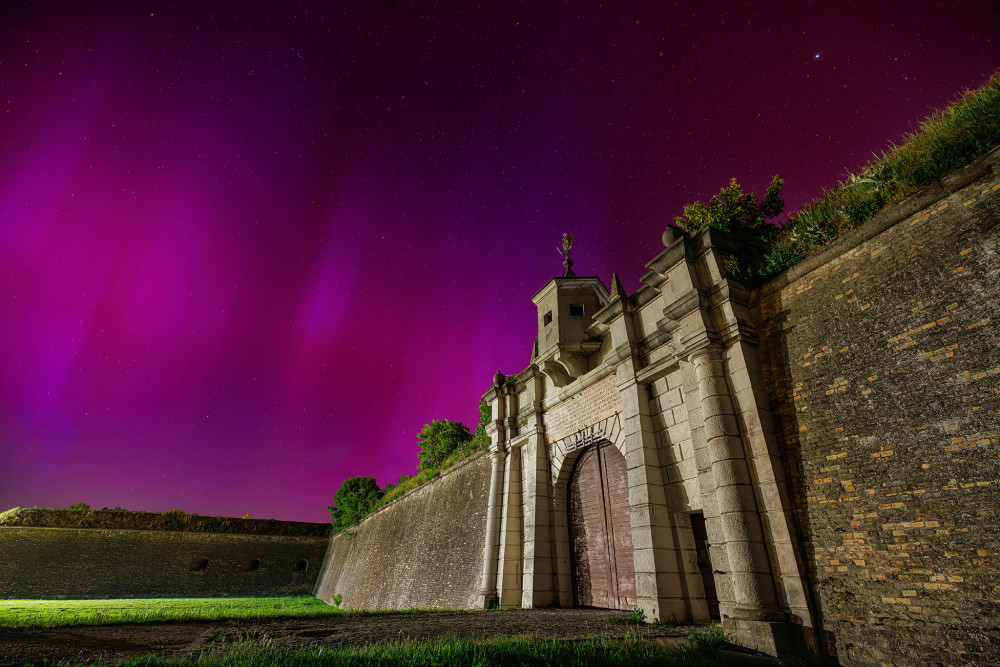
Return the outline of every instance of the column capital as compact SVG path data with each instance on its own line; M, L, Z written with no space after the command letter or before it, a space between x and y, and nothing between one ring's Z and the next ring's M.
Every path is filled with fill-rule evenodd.
M705 359L712 361L723 360L724 348L720 343L707 339L703 339L682 352L681 356L693 364L704 363Z

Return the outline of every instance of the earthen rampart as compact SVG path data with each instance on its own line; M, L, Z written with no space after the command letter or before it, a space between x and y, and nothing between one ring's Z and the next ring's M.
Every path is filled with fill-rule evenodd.
M67 598L165 597L299 594L312 592L329 538L144 530L111 530L92 528L55 528L0 526L0 599Z

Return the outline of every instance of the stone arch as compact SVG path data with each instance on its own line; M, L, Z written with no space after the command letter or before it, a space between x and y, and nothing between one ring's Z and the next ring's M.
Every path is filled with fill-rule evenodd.
M553 487L557 489L566 485L577 458L584 449L593 444L601 442L610 442L624 455L625 436L620 424L619 413L613 415L592 425L584 427L575 433L549 445L550 462Z

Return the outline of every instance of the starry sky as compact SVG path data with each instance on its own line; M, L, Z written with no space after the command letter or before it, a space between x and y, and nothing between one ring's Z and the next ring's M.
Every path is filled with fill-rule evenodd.
M783 177L789 211L809 201L1000 66L1000 3L990 0L883 2L440 2L22 2L6 0L0 17L0 506L105 506L325 522L330 497L346 476L374 475L382 485L416 469L419 428L436 417L477 423L476 404L497 369L513 374L528 365L537 322L530 296L562 269L556 249L563 231L575 234L574 271L609 281L613 270L633 292L668 223L693 199L706 200L732 177L759 194L775 172Z

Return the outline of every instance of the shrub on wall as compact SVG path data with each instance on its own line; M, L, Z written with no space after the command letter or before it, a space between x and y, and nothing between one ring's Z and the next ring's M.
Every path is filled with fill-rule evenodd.
M902 145L890 145L880 158L862 167L857 174L849 173L846 180L794 213L780 229L766 220L779 214L783 204L780 195L782 180L776 175L762 199L744 191L735 179L713 196L707 206L698 201L684 207L684 215L675 218L676 226L690 235L710 226L736 235L742 243L735 257L726 264L731 276L752 284L758 284L817 252L843 234L863 224L879 213L1000 145L1000 71L996 71L982 87L965 93L945 109L934 113L920 124L918 131L904 136Z
M422 443L421 462L415 475L401 474L394 485L391 481L386 484L383 494L376 503L372 512L403 496L407 492L437 477L443 471L475 452L489 448L490 440L484 428L492 419L492 408L485 399L481 399L478 405L480 419L474 435L470 434L467 428L460 423L447 420L436 420L422 429L419 437L423 438L425 443L429 439L434 440L436 431L454 431L454 440L451 444L438 442L428 445L428 455L424 456L424 443ZM446 455L434 464L423 465L428 462L441 454L430 450L439 447ZM443 424L451 426L434 428L434 424Z
M363 518L374 511L385 491L379 487L375 479L368 476L350 477L344 481L333 497L333 505L328 507L333 521L333 531L337 533L360 522Z
M783 180L776 174L760 200L754 193L745 192L734 177L729 184L712 197L708 206L699 201L684 206L684 215L675 218L676 226L692 236L708 226L734 235L740 239L741 243L734 260L727 264L727 269L736 279L747 280L758 274L762 258L771 245L779 227L767 221L781 213L784 207L781 192Z
M472 441L473 437L468 428L461 423L448 420L433 420L431 424L424 425L418 436L421 441L420 446L418 470L423 471L440 468L445 461L455 453L467 449Z

